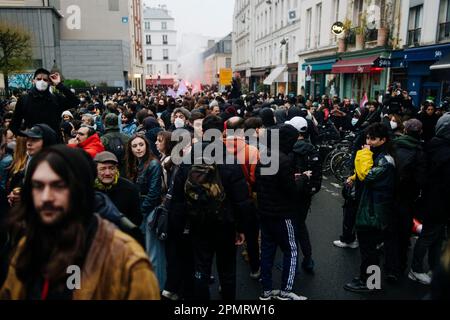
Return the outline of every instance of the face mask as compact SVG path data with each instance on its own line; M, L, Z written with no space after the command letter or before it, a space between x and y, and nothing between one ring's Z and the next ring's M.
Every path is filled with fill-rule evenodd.
M392 130L396 130L398 128L398 124L396 122L392 121L390 123Z
M82 98L81 97L80 102L85 102L85 100L86 99Z
M352 126L356 126L357 122L358 124L359 119L355 118L353 118L352 121Z
M185 124L183 120L179 118L175 119L175 120L174 124L177 129L183 128Z
M38 81L36 81L36 89L39 91L43 92L47 90L49 85L48 83L42 80Z

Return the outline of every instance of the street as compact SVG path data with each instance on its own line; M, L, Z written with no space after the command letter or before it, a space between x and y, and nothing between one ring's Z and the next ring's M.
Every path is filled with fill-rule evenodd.
M372 294L357 294L349 292L343 289L344 285L358 275L359 265L359 249L341 249L333 246L332 241L339 239L342 226L342 207L343 201L339 185L331 178L324 177L322 190L315 198L307 221L313 249L313 258L315 262L315 275L305 274L301 268L295 282L294 292L305 296L312 300L421 300L428 294L429 287L419 284L408 279L406 274L397 285L391 285L382 280L382 291ZM259 283L249 277L249 268L241 255L242 249L238 249L237 262L237 300L255 300L259 297L261 288ZM278 289L281 281L281 273L280 268L282 261L281 250L278 251L273 273L274 289ZM212 299L220 299L218 288L218 278L216 273L216 281L211 287ZM302 257L300 253L299 264Z

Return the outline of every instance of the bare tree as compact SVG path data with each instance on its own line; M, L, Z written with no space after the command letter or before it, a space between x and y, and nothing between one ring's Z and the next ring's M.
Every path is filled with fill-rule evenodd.
M0 22L0 72L3 73L6 92L9 88L8 77L11 73L23 71L25 68L30 66L31 58L31 37L29 33L22 28L8 24L4 22Z

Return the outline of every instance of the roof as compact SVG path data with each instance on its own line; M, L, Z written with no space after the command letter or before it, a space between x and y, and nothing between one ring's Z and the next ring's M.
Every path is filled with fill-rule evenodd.
M159 8L151 8L148 7L144 8L144 13L143 15L144 19L154 19L169 20L173 20L174 18L170 16L168 11L167 9Z

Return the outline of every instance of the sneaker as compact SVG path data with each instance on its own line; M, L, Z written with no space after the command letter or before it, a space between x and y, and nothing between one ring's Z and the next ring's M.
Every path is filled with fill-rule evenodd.
M431 283L431 279L429 275L425 273L417 273L411 270L408 276L410 280L416 281L425 285L430 285Z
M302 269L307 273L312 274L314 273L314 268L315 264L313 260L314 259L309 258L308 259L304 259L301 265Z
M357 249L359 246L359 242L357 240L351 243L346 243L339 240L335 241L333 243L336 247L343 248Z
M168 300L175 301L180 300L179 296L175 293L168 291L164 290L161 295L162 295L162 297Z
M277 298L278 300L287 301L291 301L289 300L295 301L299 300L303 301L308 299L307 298L303 296L298 295L292 292L285 291L281 291Z
M265 291L260 295L259 300L263 301L267 301L275 299L280 295L280 291L278 290L273 290L269 291Z
M250 278L254 280L259 280L261 276L261 273L259 269L257 272L254 272L250 273Z

